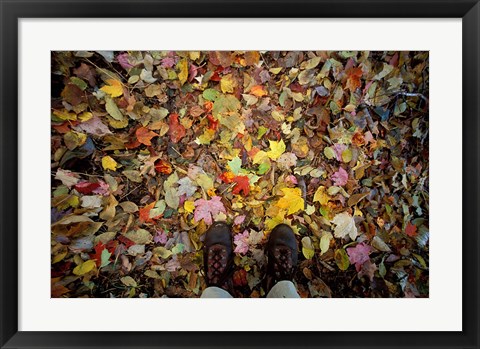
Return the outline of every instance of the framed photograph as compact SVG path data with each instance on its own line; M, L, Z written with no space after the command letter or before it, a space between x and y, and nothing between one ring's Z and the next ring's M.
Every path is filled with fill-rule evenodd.
M285 2L155 1L48 2L40 1L2 1L1 173L1 348L47 347L274 347L417 347L478 348L478 187L479 1L368 2L324 1Z

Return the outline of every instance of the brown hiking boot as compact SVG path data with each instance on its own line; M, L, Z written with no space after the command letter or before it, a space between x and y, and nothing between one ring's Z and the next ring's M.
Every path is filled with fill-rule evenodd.
M204 242L204 258L205 278L207 286L215 286L229 290L231 287L231 276L233 261L233 250L231 230L229 225L223 222L214 223L207 231Z
M266 248L267 260L267 269L265 283L265 289L267 294L273 286L278 282L284 280L292 280L298 259L298 245L293 230L286 224L280 224L274 228L270 234Z

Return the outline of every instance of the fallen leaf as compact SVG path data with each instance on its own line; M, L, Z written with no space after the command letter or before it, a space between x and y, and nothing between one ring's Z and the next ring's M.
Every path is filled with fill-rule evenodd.
M332 175L331 178L334 182L335 186L342 186L346 184L348 180L348 173L341 167L340 166L339 170Z
M194 220L198 222L203 219L206 224L211 225L213 222L213 216L219 213L226 213L226 209L221 201L221 197L215 196L210 199L212 200L199 199L195 201L195 205Z
M186 134L186 130L184 126L179 123L178 114L170 114L169 119L169 131L168 131L170 138L173 143L178 143Z
M135 133L138 141L143 144L149 146L151 146L151 139L158 136L158 134L144 127L141 127L137 129Z
M344 238L348 235L354 242L358 234L354 219L351 215L346 212L341 212L343 213L339 213L333 218L332 223L336 225L334 232L334 236L337 238Z
M282 191L285 195L277 202L276 206L281 208L288 209L288 215L295 213L299 211L304 210L304 198L303 200L301 189L297 188L283 188Z
M248 196L250 189L249 178L246 176L235 176L232 181L236 183L236 184L232 192L234 194L239 194L243 191L243 196Z
M286 146L282 138L279 142L275 141L269 141L270 146L270 150L266 153L269 158L273 160L277 160L285 151L286 150Z
M73 273L80 276L86 274L94 269L96 264L94 260L88 260L79 265L73 269Z
M109 156L106 156L102 158L102 167L106 170L110 170L115 171L117 168L118 164L114 159Z
M408 222L405 228L405 233L409 236L411 237L415 237L417 234L417 229L416 225L414 225L409 222Z
M121 82L115 79L107 79L106 81L108 85L104 86L100 89L112 97L118 97L122 95L123 93L123 88Z
M235 234L234 237L234 243L236 246L234 250L234 253L245 254L248 252L249 248L248 240L249 236L249 234L247 230L246 229L243 233Z
M178 77L181 84L182 85L187 81L188 75L188 63L186 59L181 59L177 64L177 69L179 70Z
M355 264L355 265L357 272L361 269L362 265L367 261L369 261L369 255L371 251L371 247L362 242L358 244L354 247L350 247L346 249L347 252L349 257L350 263Z
M314 254L315 254L313 245L312 244L310 237L303 237L301 241L302 245L302 252L304 256L306 259L310 259L313 258Z

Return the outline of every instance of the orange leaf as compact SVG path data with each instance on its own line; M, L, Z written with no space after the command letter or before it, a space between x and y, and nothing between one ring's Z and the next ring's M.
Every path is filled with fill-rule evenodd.
M168 131L172 142L174 143L178 143L186 134L186 130L184 126L179 123L178 114L172 113L169 117L169 131Z
M257 86L253 86L250 91L250 94L252 94L257 97L261 97L267 95L267 93L263 88L263 86L259 85L255 85Z
M170 164L162 160L158 160L155 164L155 170L160 173L167 174L167 175L172 173L172 168Z
M230 172L223 172L219 177L219 179L223 181L223 182L227 184L232 183L234 177L235 177L234 173Z
M154 221L149 217L150 210L154 208L155 204L155 202L152 202L152 203L144 207L139 209L139 219L141 223L149 223Z
M361 78L363 73L361 69L362 68L352 68L347 70L348 79L347 82L346 87L352 92L356 90L357 88L361 87L361 82L360 78Z
M54 298L58 298L67 293L71 291L70 290L64 286L58 283L56 283L51 286L51 297Z
M139 142L145 145L150 146L151 144L151 139L159 135L152 131L151 131L144 127L140 127L140 128L136 130L136 136Z

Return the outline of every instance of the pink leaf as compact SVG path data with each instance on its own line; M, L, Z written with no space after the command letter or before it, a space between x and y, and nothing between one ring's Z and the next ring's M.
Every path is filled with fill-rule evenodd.
M133 67L133 65L129 63L128 57L129 59L129 54L127 53L122 53L117 56L117 60L120 65L125 69L127 70Z
M174 66L175 64L175 59L172 57L166 57L161 60L161 66L165 68L170 68Z
M205 223L209 225L213 223L213 216L221 212L226 214L226 210L219 196L215 196L210 200L200 199L194 202L195 206L194 219L198 223L202 218Z
M241 215L237 216L234 220L234 225L239 225L243 223L246 217L245 215Z
M93 190L92 192L99 195L106 196L110 195L110 189L109 185L105 182L101 180L98 181L99 187Z
M348 173L341 167L340 166L339 170L332 175L331 178L334 182L335 186L342 186L346 184L348 180Z
M366 243L360 243L353 247L347 248L346 250L348 254L350 262L355 265L357 272L361 269L362 265L367 261L369 261L369 253L371 252L371 248L370 246L365 244Z
M104 124L98 116L94 116L93 118L87 121L81 123L74 127L75 130L78 131L80 130L96 136L102 137L109 134L112 134L107 125Z
M336 144L332 147L336 155L336 159L339 161L342 161L342 155L343 151L347 149L347 146L343 144Z
M166 244L168 238L166 233L162 230L161 229L156 231L156 235L154 237L154 242L157 243L162 244L162 245Z
M248 253L249 246L248 242L249 234L247 230L246 229L243 233L237 234L234 237L234 243L236 246L234 250L235 253L244 254Z

